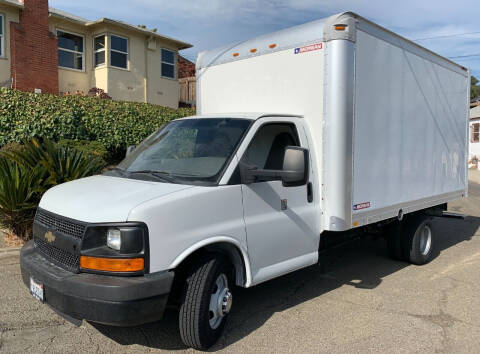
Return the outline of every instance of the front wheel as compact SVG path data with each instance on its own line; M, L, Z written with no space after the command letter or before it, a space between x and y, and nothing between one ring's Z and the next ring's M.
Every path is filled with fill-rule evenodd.
M179 314L179 320L180 334L184 344L198 350L205 350L212 346L222 334L228 315L232 306L233 298L230 289L232 269L231 265L225 257L220 255L205 258L195 264L190 271L187 277L184 294Z

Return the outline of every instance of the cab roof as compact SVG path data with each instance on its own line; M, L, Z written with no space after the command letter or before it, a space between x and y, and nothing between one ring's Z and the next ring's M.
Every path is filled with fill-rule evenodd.
M181 118L182 119L198 119L215 118L219 119L220 118L226 118L243 119L256 120L265 117L292 117L303 118L303 116L299 115L286 114L278 113L256 112L236 112L234 113L223 113L213 114L197 115Z

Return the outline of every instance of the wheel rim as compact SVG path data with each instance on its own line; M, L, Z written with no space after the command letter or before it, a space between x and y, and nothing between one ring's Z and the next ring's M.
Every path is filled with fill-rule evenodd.
M209 323L212 329L218 328L221 323L223 319L230 311L232 304L233 298L231 293L228 287L228 280L225 274L220 274L216 280L214 286L210 300L209 311Z
M429 226L425 225L421 233L420 240L420 250L421 254L425 256L430 252L432 241L432 234L431 230Z

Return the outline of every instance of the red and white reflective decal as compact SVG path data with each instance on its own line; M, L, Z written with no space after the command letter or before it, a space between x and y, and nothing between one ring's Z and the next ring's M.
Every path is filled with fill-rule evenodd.
M371 204L370 202L364 202L366 203L362 203L354 205L353 206L353 210L359 210L363 209L370 208Z
M294 54L300 54L308 52L322 49L323 45L322 43L315 43L317 44L313 44L296 48L294 50Z

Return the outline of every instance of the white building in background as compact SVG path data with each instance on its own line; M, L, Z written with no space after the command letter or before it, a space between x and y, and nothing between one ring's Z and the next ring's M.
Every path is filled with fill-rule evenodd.
M472 158L476 156L480 160L480 105L475 107L470 110L470 140L469 155L469 159L474 159Z

